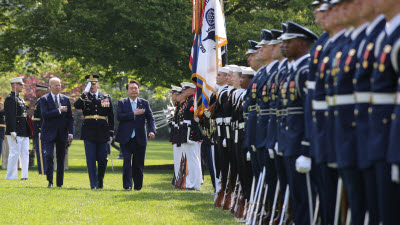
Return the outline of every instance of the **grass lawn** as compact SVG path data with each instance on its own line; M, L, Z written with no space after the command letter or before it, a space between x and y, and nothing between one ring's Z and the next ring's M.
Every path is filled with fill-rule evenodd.
M74 141L69 153L69 170L65 172L64 185L61 189L56 187L51 189L47 188L46 176L38 175L35 167L29 171L29 180L25 181L18 180L14 181L5 180L6 170L0 170L0 224L234 224L233 215L228 212L213 208L212 184L209 175L205 175L201 191L181 191L174 189L170 183L172 178L172 170L145 170L143 189L139 191L125 191L122 187L122 160L117 159L118 151L113 151L115 172L112 172L110 159L105 178L104 190L91 190L87 173L83 145L83 141ZM172 164L172 147L167 141L153 141L148 144L145 165L154 165Z

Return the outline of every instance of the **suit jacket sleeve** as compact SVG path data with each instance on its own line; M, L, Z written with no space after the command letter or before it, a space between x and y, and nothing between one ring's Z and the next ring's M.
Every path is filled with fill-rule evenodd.
M147 100L146 105L147 105L146 116L147 124L149 132L151 132L155 133L156 128L155 130L154 118L152 112L152 111L148 102Z
M125 121L134 120L134 113L130 112L123 112L123 99L122 99L118 101L117 112L117 119L120 121Z
M42 118L46 119L55 118L61 116L59 109L55 109L51 111L49 111L48 102L45 97L41 97L43 98L40 98L40 106L41 110Z

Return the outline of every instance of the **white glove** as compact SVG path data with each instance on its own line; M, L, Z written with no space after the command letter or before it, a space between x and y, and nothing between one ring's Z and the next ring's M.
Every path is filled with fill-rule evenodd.
M395 184L399 184L400 182L399 170L399 166L396 164L392 164L391 167L391 178L392 182L397 183Z
M223 142L223 147L227 147L226 139L224 139Z
M268 149L269 153L269 155L270 159L274 159L274 150L272 149Z
M92 82L88 82L87 86L86 86L84 91L87 93L89 92L92 84L90 83Z
M274 147L275 151L276 151L280 150L278 148L278 142L276 142Z
M107 143L107 144L111 144L111 143L113 139L111 136L109 140Z
M38 136L40 140L41 134L42 133L38 133Z
M246 156L246 160L249 161L251 161L251 157L250 152L247 152Z
M308 173L311 169L311 158L304 156L299 156L296 160L296 168L297 172L302 173Z
M211 114L212 113L207 110L206 111L205 109L204 114L207 118L210 118Z
M15 140L17 136L16 132L10 132L11 135Z

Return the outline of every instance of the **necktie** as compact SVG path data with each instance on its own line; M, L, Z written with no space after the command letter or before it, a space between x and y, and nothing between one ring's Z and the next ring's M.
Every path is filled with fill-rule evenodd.
M136 105L134 101L132 101L132 111L134 112L136 108ZM131 136L131 138L133 138L135 137L135 130L134 128Z
M59 108L58 95L55 95L55 102L56 108Z

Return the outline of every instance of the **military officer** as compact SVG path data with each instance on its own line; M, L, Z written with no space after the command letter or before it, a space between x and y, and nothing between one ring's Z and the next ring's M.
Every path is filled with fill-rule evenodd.
M22 91L24 87L23 77L17 77L9 80L11 84L12 90L5 100L4 105L4 111L6 123L6 130L5 135L6 135L9 147L9 153L7 171L6 179L12 180L16 180L18 177L18 159L21 154L22 168L21 180L28 180L29 148L29 136L31 136L31 130L27 122L27 111L28 107L23 100L19 95Z
M44 145L40 144L39 145L39 141L41 130L42 121L41 118L40 102L39 100L43 95L47 93L49 87L37 84L36 85L36 89L35 91L37 100L35 104L34 114L33 121L33 142L35 146L37 159L38 170L39 174L43 174L44 176L46 169L46 163L45 150Z
M286 120L285 135L286 144L284 152L284 162L289 185L294 215L294 222L297 224L309 224L311 219L308 215L308 210L311 206L308 204L306 178L304 173L308 173L311 169L311 162L309 148L309 142L306 141L304 136L305 128L304 114L305 96L305 84L309 71L309 64L310 56L308 53L313 43L318 37L312 31L293 22L289 21L287 31L280 37L283 41L283 48L289 60L293 61L287 77L283 86L283 102L285 109L283 112Z
M81 109L85 118L82 125L81 139L84 140L86 157L87 164L91 189L102 189L103 185L104 177L107 165L107 144L111 143L114 133L114 114L110 95L104 93L99 91L99 75L88 75L84 77L88 83L80 98L73 104L76 109ZM98 171L96 171L96 161L98 166Z
M398 161L398 149L397 140L398 136L396 132L398 123L398 107L395 107L396 95L396 91L398 91L398 41L400 38L400 9L396 1L391 0L389 1L378 1L378 9L386 16L387 24L385 28L385 32L382 32L374 44L376 47L375 56L377 60L372 74L371 83L371 90L372 94L369 112L369 129L368 147L370 160L373 160L376 174L376 180L378 196L378 204L380 216L380 221L384 224L394 224L398 223L396 207L399 201L398 184L391 182L391 163ZM392 133L390 130L392 126Z
M178 135L178 129L177 117L180 105L179 96L182 90L181 87L171 85L172 90L171 99L173 101L175 108L175 112L171 122L170 141L171 142L173 146L174 164L174 175L176 180L178 177L179 170L182 153L182 152L179 145L179 148L177 142L176 138Z
M191 190L195 190L199 191L201 186L202 178L201 164L200 145L200 141L202 141L202 135L198 123L194 118L194 95L195 85L192 83L186 82L181 83L182 87L182 93L186 100L183 104L183 115L182 146L184 152L186 153L188 169L188 175L186 179L186 189Z

